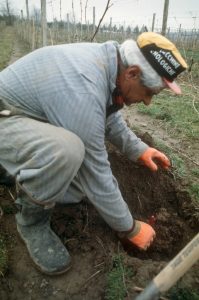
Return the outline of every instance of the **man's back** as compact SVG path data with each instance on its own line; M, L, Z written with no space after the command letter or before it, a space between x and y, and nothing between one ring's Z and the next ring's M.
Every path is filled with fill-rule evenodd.
M0 73L0 99L4 100L9 104L19 108L27 115L46 120L53 124L65 127L69 125L57 120L57 115L62 114L64 109L66 119L68 111L69 117L77 106L79 111L89 107L88 99L93 95L100 98L101 104L105 110L107 101L109 97L109 83L111 75L110 71L109 56L116 56L116 48L111 44L95 44L84 43L80 44L74 44L51 46L39 49L27 55ZM114 73L117 71L112 67Z

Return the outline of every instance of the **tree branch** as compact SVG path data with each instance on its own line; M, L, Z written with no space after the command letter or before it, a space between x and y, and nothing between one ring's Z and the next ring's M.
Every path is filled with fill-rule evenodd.
M103 20L105 15L110 7L113 6L113 2L111 5L110 2L112 0L108 0L107 3L105 10L101 18L95 31L91 39L91 41L92 43L96 35L99 30L99 28L101 24L101 23Z

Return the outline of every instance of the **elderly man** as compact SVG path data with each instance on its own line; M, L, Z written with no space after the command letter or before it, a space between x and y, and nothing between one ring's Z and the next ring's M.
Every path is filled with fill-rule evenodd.
M120 45L116 42L71 44L45 47L37 50L20 59L0 73L0 128L1 132L0 143L0 163L11 175L15 177L19 192L16 200L16 204L19 210L16 216L17 230L24 241L31 257L40 270L48 274L61 274L69 269L71 261L70 256L67 250L50 227L50 217L53 207L57 202L68 203L78 203L85 195L110 227L117 232L119 238L143 250L149 247L155 236L155 232L151 226L133 218L121 194L116 180L112 174L105 145L105 138L117 146L130 160L144 163L153 171L158 169L157 163L164 168L170 167L169 159L162 153L155 149L148 146L143 142L128 128L119 111L123 106L141 102L149 106L153 95L158 94L163 88L169 88L179 95L181 90L173 80L188 67L177 49L171 42L162 36L155 33L143 33L138 38L137 42L129 40Z

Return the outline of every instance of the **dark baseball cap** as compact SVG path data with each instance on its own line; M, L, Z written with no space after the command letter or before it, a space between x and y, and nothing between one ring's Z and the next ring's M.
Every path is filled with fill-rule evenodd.
M145 32L138 36L137 43L138 46L145 58L154 69L162 78L166 86L172 90L176 94L181 94L181 90L175 81L176 77L188 67L185 61L176 47L173 43L163 36L159 34L152 32Z

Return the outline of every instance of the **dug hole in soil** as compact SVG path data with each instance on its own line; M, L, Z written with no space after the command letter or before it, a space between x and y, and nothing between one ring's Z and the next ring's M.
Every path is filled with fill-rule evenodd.
M148 282L152 280L173 257L191 240L196 233L199 225L194 213L194 208L188 195L183 189L183 184L173 179L172 171L160 171L153 173L145 167L133 163L127 159L113 147L109 145L109 158L114 176L117 178L123 196L135 218L148 222L152 222L157 234L154 244L147 252L142 253L136 250L132 250L128 253L123 249L114 232L110 229L92 206L85 201L77 205L57 206L54 211L52 222L53 229L60 237L72 256L72 267L67 273L56 277L51 277L42 274L36 270L23 244L17 234L14 216L14 205L8 189L1 186L0 193L1 205L6 212L11 207L12 214L4 213L0 227L7 240L9 254L8 269L5 275L0 278L0 300L14 300L23 299L27 300L58 299L86 300L97 299L105 299L105 294L107 282L107 275L111 268L113 255L120 253L124 256L124 265L132 268L133 274L129 286L128 293L125 299L135 299L134 286L145 287ZM180 285L197 290L199 283L199 264L197 263L186 273L180 281Z

